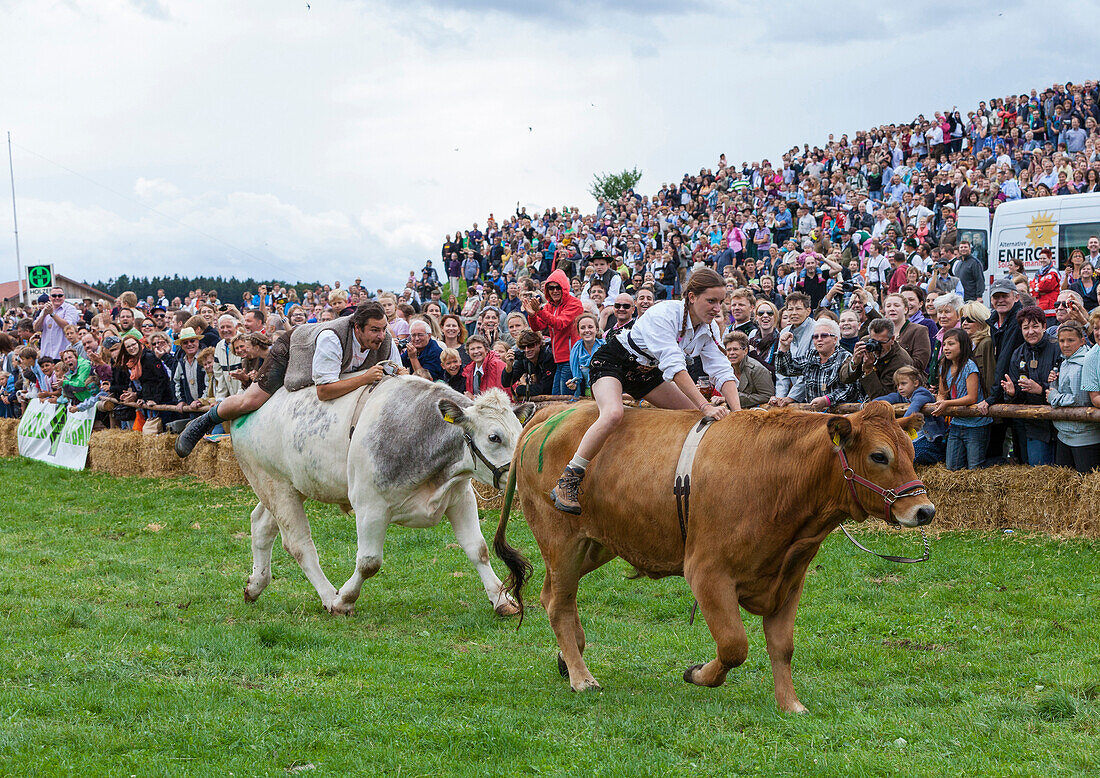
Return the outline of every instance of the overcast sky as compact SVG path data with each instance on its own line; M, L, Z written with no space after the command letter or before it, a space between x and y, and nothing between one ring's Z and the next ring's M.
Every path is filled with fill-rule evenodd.
M513 211L517 200L531 208L593 203L587 191L593 172L639 166L645 193L727 155L732 162L778 156L792 145L958 105L964 111L983 99L1062 81L1096 78L1097 2L1003 1L992 11L986 3L844 0L830 3L621 0L310 1L158 0L0 0L3 63L0 69L0 130L11 130L23 262L53 262L58 273L94 281L122 274L213 274L329 281L361 275L369 285L392 287L427 258L436 258L444 234ZM10 190L0 186L0 281L16 277Z

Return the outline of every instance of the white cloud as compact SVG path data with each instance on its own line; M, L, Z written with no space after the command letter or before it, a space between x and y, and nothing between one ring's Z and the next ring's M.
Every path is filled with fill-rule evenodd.
M351 266L365 267L364 232L347 214L335 211L308 213L271 195L247 192L209 193L187 198L170 182L158 181L135 185L138 193L173 193L172 199L163 200L129 218L108 208L28 198L19 200L21 225L24 258L51 259L60 273L79 278L105 278L120 274L214 272L268 277L280 275L312 280L338 276ZM79 247L72 246L70 235L80 235Z
M134 185L134 191L142 200L157 200L175 197L180 194L180 190L171 183L160 178L150 179L142 178L138 178Z

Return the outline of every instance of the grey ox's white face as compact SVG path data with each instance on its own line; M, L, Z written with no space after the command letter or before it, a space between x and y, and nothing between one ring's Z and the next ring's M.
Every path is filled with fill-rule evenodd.
M441 412L446 418L459 425L473 441L475 447L489 463L483 461L471 452L466 454L473 459L473 477L477 480L497 488L503 488L507 470L523 430L523 423L533 415L535 409L532 402L513 407L506 394L498 390L491 390L476 398L472 406L459 410L441 404Z

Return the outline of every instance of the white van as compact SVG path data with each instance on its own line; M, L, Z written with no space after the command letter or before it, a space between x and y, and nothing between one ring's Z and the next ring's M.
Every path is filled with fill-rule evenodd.
M1087 255L1087 241L1090 236L1100 236L1100 192L1005 201L995 210L991 227L988 208L968 206L959 207L957 218L958 240L970 240L973 254L987 266L987 288L994 279L1008 275L1008 260L1022 257L1027 275L1032 276L1041 266L1040 249L1049 247L1053 250L1059 270L1065 270L1071 252L1077 248Z

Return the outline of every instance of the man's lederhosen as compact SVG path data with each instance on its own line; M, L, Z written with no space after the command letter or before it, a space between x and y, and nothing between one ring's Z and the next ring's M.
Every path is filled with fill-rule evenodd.
M270 395L275 393L284 383L289 358L291 333L287 331L279 335L270 348L268 354L258 372L255 383L265 392Z

